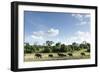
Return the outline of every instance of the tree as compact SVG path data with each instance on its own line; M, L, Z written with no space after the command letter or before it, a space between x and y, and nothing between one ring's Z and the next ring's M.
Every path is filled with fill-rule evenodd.
M55 44L55 46L60 47L61 45L61 43L59 42Z
M80 44L80 48L85 49L89 49L90 48L90 44L85 41L84 41Z
M77 43L75 42L72 43L73 51L77 50L78 52L79 48L79 47Z
M67 47L67 51L72 52L73 48L73 46L72 45L68 45Z
M54 53L60 52L61 44L60 42L59 42L54 45L56 46L52 46L51 50L53 51L51 52L56 52Z
M60 52L60 51L56 46L52 46L52 52L55 53Z
M32 48L33 50L32 46L29 45L29 43L25 43L27 44L24 46L24 53L32 53Z
M49 46L51 46L53 43L53 41L46 41L46 45Z
M42 53L50 53L50 48L47 47L47 45L44 49L43 51L42 49Z
M66 52L67 50L65 44L62 44L60 50L60 52Z
M90 52L90 43L87 43L87 52Z

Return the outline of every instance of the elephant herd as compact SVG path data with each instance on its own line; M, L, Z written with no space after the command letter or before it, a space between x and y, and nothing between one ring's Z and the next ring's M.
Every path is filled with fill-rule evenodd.
M58 57L66 57L67 55L62 53L57 53ZM38 53L37 54L36 52L35 57L40 58L42 58L42 54ZM55 56L52 54L48 54L48 57L53 58ZM79 54L82 56L85 56L85 53L83 52ZM72 53L68 53L68 56L70 56L70 57L74 55Z

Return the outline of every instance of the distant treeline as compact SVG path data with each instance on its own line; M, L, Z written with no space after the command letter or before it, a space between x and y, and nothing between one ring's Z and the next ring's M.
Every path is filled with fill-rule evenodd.
M53 41L47 41L45 42L45 45L36 45L36 44L31 45L29 43L26 43L24 44L24 53L60 53L60 52L74 52L74 51L78 51L83 49L87 49L87 52L90 52L90 43L88 43L86 41L83 41L82 43L79 44L75 42L73 42L71 45L66 45L59 42L54 44L54 42ZM54 45L53 45L54 44Z

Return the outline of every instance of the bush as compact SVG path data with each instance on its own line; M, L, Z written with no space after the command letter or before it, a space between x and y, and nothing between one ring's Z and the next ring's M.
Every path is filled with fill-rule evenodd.
M50 48L43 48L45 49L41 52L44 53L50 53Z
M63 44L62 43L60 50L60 52L67 52L67 49L65 45Z
M60 49L55 46L53 46L52 51L54 53L60 52Z

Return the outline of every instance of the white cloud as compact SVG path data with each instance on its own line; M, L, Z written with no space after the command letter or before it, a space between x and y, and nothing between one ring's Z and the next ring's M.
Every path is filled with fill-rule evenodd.
M81 14L72 14L72 16L81 21L83 20L83 15Z
M81 41L85 41L90 42L91 38L91 36L90 32L85 32L79 31L75 34L79 36L78 37Z
M78 31L73 35L75 36L70 36L70 38L67 38L67 44L71 44L73 42L81 43L82 41L86 41L90 43L91 41L91 36L90 32L86 32Z
M85 25L89 24L90 21L88 20L90 17L90 15L88 14L83 14L85 15L81 14L72 14L72 17L76 18L78 21L79 22L75 25Z
M86 21L82 21L77 24L75 25L86 25L90 23Z
M41 31L33 32L32 37L33 39L37 39L42 40L46 38L47 37L54 37L58 35L59 34L59 30L58 29L54 29L52 28L46 31Z
M46 35L49 36L57 36L59 34L59 30L58 29L54 29L52 28L46 32Z
M38 36L43 36L44 34L44 32L42 31L36 31L38 32L33 32L33 34L31 35Z
M41 36L36 36L32 35L32 38L40 40L43 40L43 37Z
M90 15L85 15L85 18L90 18Z

